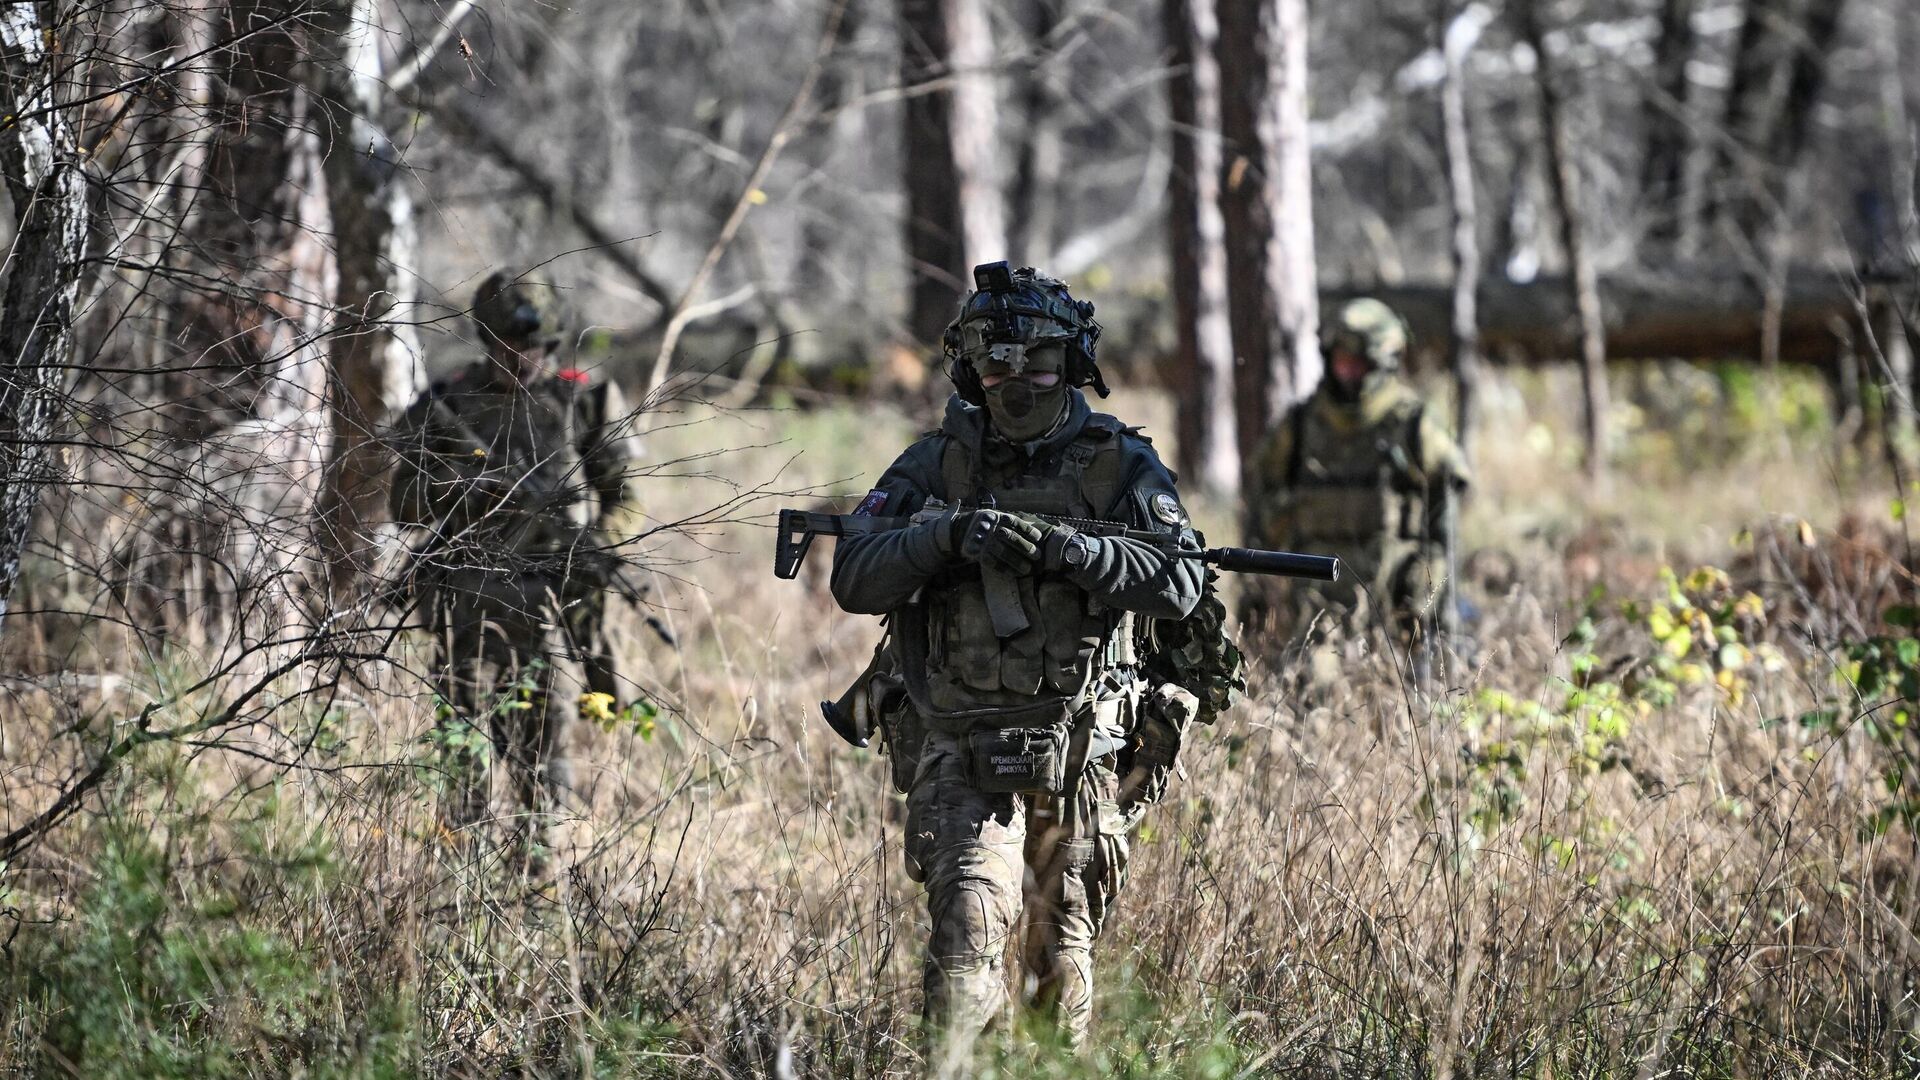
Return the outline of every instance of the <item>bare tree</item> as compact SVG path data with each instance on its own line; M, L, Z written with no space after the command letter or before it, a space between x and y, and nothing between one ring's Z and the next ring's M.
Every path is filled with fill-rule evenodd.
M1687 177L1687 166L1694 144L1689 107L1692 99L1688 70L1698 48L1693 22L1698 0L1663 0L1651 84L1642 107L1646 132L1640 184L1648 219L1646 237L1660 253L1670 256L1683 234L1691 234Z
M1171 71L1168 80L1172 166L1168 195L1168 238L1177 346L1170 381L1177 403L1177 447L1181 471L1215 494L1229 496L1239 489L1241 464L1232 418L1234 411L1233 341L1228 312L1228 275L1224 225L1219 199L1221 152L1219 128L1220 76L1215 54L1219 28L1208 0L1163 0L1162 13Z
M50 44L59 40L63 29L50 15L56 4L10 3L0 10L0 162L13 208L14 236L7 258L4 309L0 309L0 625L4 625L8 600L19 577L23 555L43 486L49 482L65 372L69 370L74 312L86 242L87 200L81 157L62 97L64 64Z
M1788 181L1799 167L1816 105L1827 81L1829 61L1847 5L1846 0L1748 0L1722 114L1723 139L1707 189L1711 219L1724 236L1740 244L1764 247L1775 222L1785 213Z
M952 314L956 294L966 286L971 261L999 257L1006 241L995 154L996 112L990 75L993 42L981 0L899 0L902 81L909 93L904 111L905 184L907 196L907 251L913 283L909 325L915 339L924 345L936 344Z
M332 428L321 535L336 596L372 563L376 548L368 530L382 509L382 480L392 464L377 435L382 424L411 401L425 382L418 339L409 318L417 301L417 284L412 275L417 259L408 176L382 121L388 103L379 47L382 13L377 0L327 0L316 29L322 38L316 98L326 110L328 142L325 171L339 277L335 301L340 321L331 334L329 356L334 378L327 397Z
M1230 317L1235 356L1237 433L1243 461L1249 460L1268 426L1293 402L1311 392L1321 376L1321 360L1317 343L1318 305L1313 234L1307 90L1307 16L1305 0L1218 0L1222 130L1225 137L1221 200L1227 240Z
M1063 119L1061 115L1067 77L1057 52L1067 0L1027 0L1018 6L1032 54L1020 77L1021 117L1009 203L1008 243L1012 258L1037 266L1050 266L1058 232L1057 203L1064 165Z
M1470 3L1443 23L1442 50L1447 72L1441 88L1442 125L1453 214L1452 231L1453 281L1452 330L1449 341L1449 366L1454 376L1456 392L1455 426L1462 451L1470 450L1481 365L1477 294L1482 274L1478 208L1466 96L1467 59L1494 14L1480 3Z
M1542 0L1521 0L1517 8L1522 37L1534 50L1541 122L1548 155L1549 173L1561 227L1561 240L1569 265L1571 286L1580 327L1586 472L1597 483L1605 482L1609 397L1606 375L1606 336L1597 274L1586 232L1580 167L1567 125L1567 106L1557 59L1548 47L1539 9Z

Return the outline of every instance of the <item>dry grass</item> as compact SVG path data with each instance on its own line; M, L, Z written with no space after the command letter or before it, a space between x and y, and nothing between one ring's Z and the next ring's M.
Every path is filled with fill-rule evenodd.
M1581 494L1554 433L1569 431L1531 385L1495 402L1468 536L1504 556L1478 562L1476 650L1442 695L1416 700L1396 659L1359 640L1339 646L1340 679L1315 683L1300 664L1256 670L1252 698L1196 743L1172 795L1136 837L1130 882L1098 951L1101 996L1093 1056L1074 1063L1037 1038L992 1041L980 1075L1706 1076L1914 1074L1915 857L1906 832L1864 837L1860 822L1885 799L1886 749L1852 722L1808 730L1791 721L1839 696L1834 646L1904 586L1885 527L1832 535L1846 512L1886 517L1887 489L1802 431L1677 470L1638 436L1611 495ZM864 662L878 628L837 612L817 583L773 581L765 527L729 526L667 541L652 553L675 649L627 627L631 668L669 707L648 732L585 730L568 875L543 889L494 852L459 845L434 826L427 714L400 657L336 713L233 734L226 748L152 747L97 802L6 872L4 905L16 912L0 1067L20 1073L145 1074L912 1075L922 905L898 857L900 809L880 759L837 742L813 709ZM655 480L650 513L664 521L725 496L726 477L858 493L922 421L868 410L698 418L652 437L659 461L717 447L757 446ZM1772 617L1726 624L1756 659L1722 687L1716 661L1660 692L1647 613L1669 597L1659 567L1739 561L1729 597L1759 591ZM17 779L76 736L54 734L73 710L22 695L7 722L5 812L17 820L45 790ZM74 690L79 715L124 716L128 700ZM273 764L313 726L328 735L302 768ZM1819 525L1813 549L1799 547L1799 519Z

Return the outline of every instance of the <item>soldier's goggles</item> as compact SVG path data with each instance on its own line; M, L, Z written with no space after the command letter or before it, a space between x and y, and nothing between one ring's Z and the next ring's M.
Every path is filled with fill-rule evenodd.
M981 386L990 389L997 387L1010 380L1024 380L1036 389L1049 389L1057 385L1063 376L1060 372L1042 371L1019 373L1008 371L993 371L980 374Z

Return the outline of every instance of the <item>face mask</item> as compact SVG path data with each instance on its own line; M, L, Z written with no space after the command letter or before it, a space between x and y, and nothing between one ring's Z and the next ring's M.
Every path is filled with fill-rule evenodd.
M1029 442L1048 434L1066 406L1068 388L1062 373L1064 368L1064 349L1043 347L1030 354L1023 375L1014 375L998 365L990 365L982 374L986 408L994 429L1007 440L1016 443Z

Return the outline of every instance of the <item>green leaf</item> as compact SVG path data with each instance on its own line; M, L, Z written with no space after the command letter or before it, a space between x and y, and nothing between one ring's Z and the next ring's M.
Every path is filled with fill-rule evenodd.
M1913 605L1899 604L1888 607L1883 613L1883 621L1890 626L1908 628L1913 628L1920 625L1920 608Z
M1899 641L1896 646L1897 655L1900 663L1909 668L1920 666L1920 639L1907 638Z

